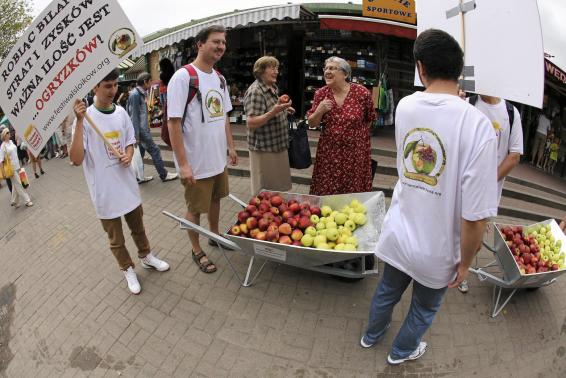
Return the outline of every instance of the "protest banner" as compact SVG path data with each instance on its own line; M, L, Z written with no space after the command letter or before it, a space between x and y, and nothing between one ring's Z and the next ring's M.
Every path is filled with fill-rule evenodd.
M99 1L93 0L53 0L26 30L7 56L0 67L0 105L18 134L26 140L32 153L37 156L45 144L65 117L71 112L76 99L82 99L102 79L141 44L142 40L116 0Z
M536 0L417 0L418 33L430 28L440 29L446 31L462 44L465 50L464 89L468 92L494 96L540 108L543 104L544 80L545 71L542 32L538 8ZM422 86L416 73L415 86Z

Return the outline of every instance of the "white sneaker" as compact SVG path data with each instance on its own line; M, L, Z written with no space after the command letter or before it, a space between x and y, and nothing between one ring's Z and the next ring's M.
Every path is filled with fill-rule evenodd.
M125 277L127 281L128 287L131 292L136 295L140 293L141 291L141 287L136 274L133 268L129 267L124 273Z
M468 280L463 280L458 287L458 289L460 292L465 294L466 293L469 291L469 287L467 281Z
M390 354L388 355L387 360L389 364L393 365L397 365L410 360L415 360L421 357L425 352L427 347L427 343L423 341L421 341L419 345L415 351L410 355L406 358L398 359L393 359Z
M28 201L25 205L28 207L32 207L34 205L32 201Z
M138 183L145 183L150 181L153 180L153 176L145 176L144 178L138 181Z
M155 257L151 252L147 256L141 259L141 263L143 268L150 269L155 269L158 271L162 272L166 271L170 269L170 267L168 263Z
M177 179L178 177L178 173L172 173L168 172L165 178L162 179L163 182L171 181Z

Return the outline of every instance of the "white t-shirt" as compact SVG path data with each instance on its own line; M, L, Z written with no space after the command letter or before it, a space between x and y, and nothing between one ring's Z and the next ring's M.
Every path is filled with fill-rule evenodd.
M396 132L398 181L395 187L390 207L385 217L379 242L376 248L376 255L385 262L404 272L421 284L436 289L446 287L456 276L457 265L460 261L460 231L462 218L473 222L497 215L497 172L496 168L497 140L491 124L481 112L456 96L418 92L401 99L396 111Z
M548 130L550 127L551 123L549 119L544 114L540 114L538 120L538 124L536 132L545 135L547 135Z
M214 176L223 172L227 164L227 143L225 130L226 114L233 109L228 90L228 84L222 91L220 78L214 69L211 74L201 71L193 65L199 77L199 90L201 94L202 102L198 98L198 94L192 99L188 107L183 128L183 136L185 152L189 163L192 169L195 179L201 179ZM167 108L168 118L182 118L188 96L190 75L185 68L181 68L172 77L167 88ZM174 160L178 171L180 169L175 156ZM204 122L201 120L204 114Z
M8 155L11 162L12 168L15 173L20 170L20 166L18 157L17 152L17 146L10 139L8 142L4 142L0 143L0 165L4 162L6 154Z
M120 217L137 208L141 203L139 188L132 166L124 167L105 144L101 138L85 119L83 123L83 141L85 153L83 167L86 181L96 213L99 219L112 219ZM133 126L127 113L122 107L116 106L114 112L110 114L103 114L92 105L87 108L87 113L99 129L112 144L119 150L125 151L127 146L135 144L136 142ZM76 128L76 119L73 125L73 136Z
M491 122L498 138L498 146L497 161L498 167L510 153L516 153L523 154L523 135L520 114L514 106L514 120L512 128L510 126L509 117L504 99L497 104L493 105L487 103L482 100L481 96L478 96L475 106L486 115ZM498 197L500 200L505 178L498 182Z

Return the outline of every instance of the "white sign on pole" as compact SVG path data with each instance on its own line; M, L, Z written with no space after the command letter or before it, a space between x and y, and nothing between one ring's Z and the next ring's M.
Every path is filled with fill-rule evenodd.
M81 99L103 78L132 52L142 40L116 0L99 1L93 0L55 0L36 18L7 56L0 67L0 106L20 136L26 140L33 154L37 155L67 114L71 111L75 99Z
M536 0L462 0L465 11L465 67L473 67L473 75L466 75L465 79L471 81L475 88L471 92L499 97L540 108L543 103L544 81L544 56L542 32L538 8ZM455 8L460 6L460 0L420 0L416 2L418 18L418 34L430 28L440 29L449 33L462 44L462 16ZM415 85L422 86L417 74L415 78Z

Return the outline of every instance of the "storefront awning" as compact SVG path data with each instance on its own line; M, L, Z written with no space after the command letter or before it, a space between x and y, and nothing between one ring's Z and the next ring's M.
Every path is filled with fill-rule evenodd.
M132 60L127 58L118 65L118 68L121 69L127 69L133 66L136 63Z
M416 26L388 20L383 20L374 18L350 16L338 15L325 15L321 14L317 16L320 20L320 25L321 29L343 30L348 30L373 33L395 36L415 40L417 33L417 28Z
M250 24L275 20L299 19L301 15L301 8L300 4L287 4L285 5L271 6L238 11L225 15L219 17L208 19L204 22L193 24L187 27L173 32L153 40L146 43L132 55L133 58L144 55L151 52L195 36L202 28L212 25L219 24L229 28L234 28L240 26L246 26Z

